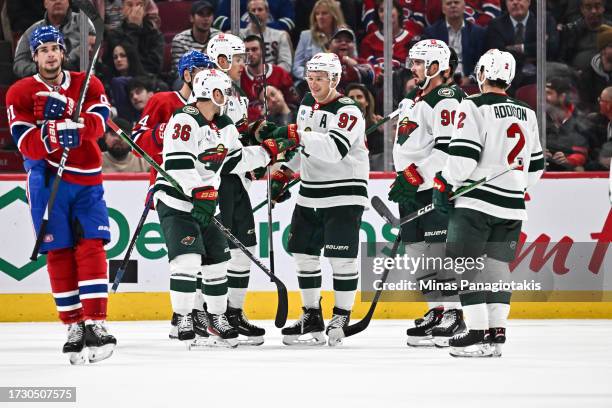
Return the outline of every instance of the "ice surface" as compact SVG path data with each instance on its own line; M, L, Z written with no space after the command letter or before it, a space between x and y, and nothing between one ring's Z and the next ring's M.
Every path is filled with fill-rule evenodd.
M167 339L169 322L109 322L109 329L117 337L119 345L111 359L92 365L70 366L67 359L60 351L65 338L64 327L58 323L0 323L0 386L77 386L77 403L51 405L88 408L159 407L319 407L479 407L612 407L612 320L511 320L507 342L501 359L455 359L442 349L413 349L405 346L406 321L376 320L366 331L345 340L342 347L290 348L280 343L280 332L271 321L256 322L267 329L266 343L259 347L240 347L236 349L200 349L188 351L180 342ZM23 407L41 405L21 403L9 405Z

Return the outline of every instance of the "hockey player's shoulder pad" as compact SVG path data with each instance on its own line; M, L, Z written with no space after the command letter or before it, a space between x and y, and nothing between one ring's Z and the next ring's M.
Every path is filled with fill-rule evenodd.
M446 85L441 85L430 92L422 99L427 103L433 108L439 102L445 99L454 99L460 102L463 98L462 94L453 88Z
M314 98L310 92L306 92L300 104L303 105L308 106L312 106L316 103L315 102Z
M196 121L200 127L205 126L206 122L204 118L196 107L192 105L185 105L173 112L173 118L182 115L186 115Z

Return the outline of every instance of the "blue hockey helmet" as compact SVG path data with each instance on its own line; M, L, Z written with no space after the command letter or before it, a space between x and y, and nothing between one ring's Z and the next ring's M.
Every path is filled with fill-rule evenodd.
M185 69L192 73L193 68L204 68L211 69L215 68L214 62L205 54L199 51L195 50L191 50L182 55L179 60L177 65L178 75L182 80Z
M63 33L55 27L51 25L44 25L36 28L30 35L29 43L32 55L34 55L40 46L46 43L57 43L65 53L66 49Z

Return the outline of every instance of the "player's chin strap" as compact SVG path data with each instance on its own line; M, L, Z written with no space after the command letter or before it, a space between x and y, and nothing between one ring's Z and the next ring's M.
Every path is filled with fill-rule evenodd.
M438 68L435 74L431 75L427 75L425 72L425 78L424 82L422 86L419 86L420 89L426 89L432 79L437 76L441 73L440 65L438 62ZM426 72L428 71L430 66L435 62L437 63L437 61L433 61L426 69Z

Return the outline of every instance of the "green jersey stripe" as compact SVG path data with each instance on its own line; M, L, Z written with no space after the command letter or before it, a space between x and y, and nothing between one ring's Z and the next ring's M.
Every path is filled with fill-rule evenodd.
M481 190L473 190L463 195L463 197L467 198L471 198L483 201L496 206L511 209L517 209L524 210L525 208L524 198L512 198L499 195L492 192Z
M480 159L480 151L470 147L464 146L456 146L450 145L448 151L449 155L453 156L457 156L475 160L477 163Z
M528 172L534 172L542 170L544 170L545 166L545 161L543 157L540 158L536 160L531 160L529 165Z
M334 135L341 139L347 146L348 147L350 148L351 144L348 138L347 138L339 132L333 129L332 128L329 132L330 135Z
M167 159L164 164L165 171L176 170L184 170L195 169L195 163L190 159Z
M347 155L349 150L348 149L343 142L338 139L340 138L338 138L330 132L330 136L335 143L339 153L340 153L341 157L343 158Z
M302 184L313 185L326 185L330 184L351 183L362 183L366 185L368 184L367 180L359 179L344 179L329 181L310 181L302 179L301 178L301 182Z
M456 139L451 140L450 144L452 145L456 143L463 143L471 145L478 147L478 150L482 150L482 145L474 141L467 139L460 138L456 138Z
M187 152L171 152L171 153L164 154L166 158L178 156L187 156L191 157L195 162L197 159L197 157L191 153Z
M157 189L158 191L162 191L171 197L185 202L190 204L190 201L186 199L184 195L180 194L173 186L161 184L158 184Z
M327 198L337 196L359 196L368 197L367 190L365 186L343 186L323 188L311 188L301 185L299 193L301 196L309 198Z

